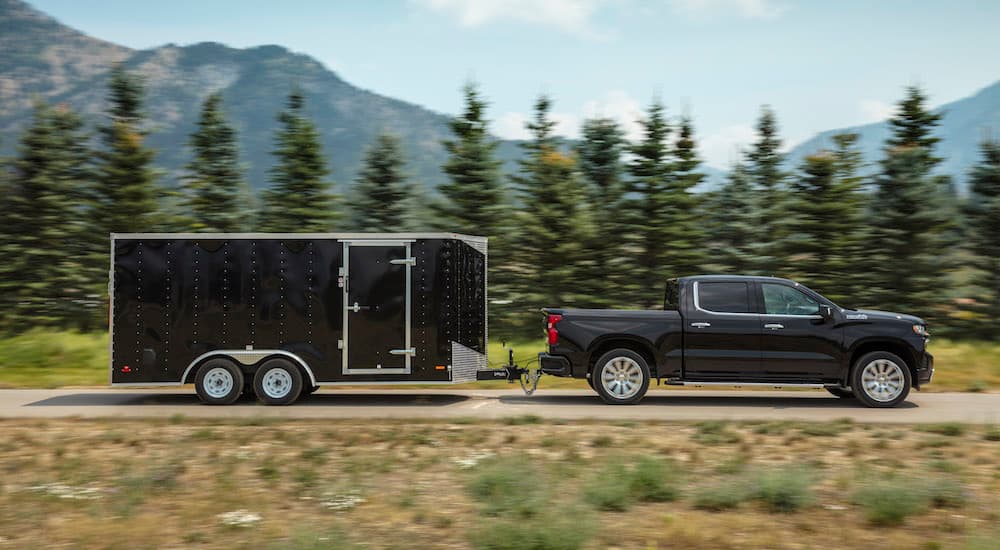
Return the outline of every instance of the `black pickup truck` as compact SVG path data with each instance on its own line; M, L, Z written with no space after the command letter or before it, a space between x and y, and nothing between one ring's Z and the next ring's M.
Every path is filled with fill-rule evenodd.
M709 385L825 388L836 397L855 398L868 407L892 407L905 400L911 388L930 383L933 373L933 356L925 350L929 335L925 321L913 316L887 312L845 309L802 285L780 277L712 276L673 278L667 284L663 310L600 310L545 308L549 351L539 355L540 370L549 375L585 378L605 402L612 404L635 404L641 400L653 379L672 385Z

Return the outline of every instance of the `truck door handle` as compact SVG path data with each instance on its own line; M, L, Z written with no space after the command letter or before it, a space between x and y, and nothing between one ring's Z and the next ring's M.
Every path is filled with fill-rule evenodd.
M775 330L783 329L785 327L781 324L773 323L769 324L765 324L763 327L768 329Z
M697 328L706 328L711 326L711 323L705 322L694 322L696 323L691 323L691 326Z

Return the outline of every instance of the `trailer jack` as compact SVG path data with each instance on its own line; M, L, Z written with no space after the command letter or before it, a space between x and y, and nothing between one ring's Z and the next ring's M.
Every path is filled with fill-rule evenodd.
M529 396L535 392L542 374L540 369L531 369L520 367L514 362L514 353L513 349L508 349L508 364L496 369L481 370L477 371L477 380L506 380L509 384L517 380L525 394Z

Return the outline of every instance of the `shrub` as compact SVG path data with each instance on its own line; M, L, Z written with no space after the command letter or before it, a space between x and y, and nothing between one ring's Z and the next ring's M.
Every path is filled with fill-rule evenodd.
M526 520L514 522L506 519L502 520L496 519L480 523L472 532L470 539L474 548L486 550L576 550L583 547L591 538L593 531L593 522L587 514L579 510L561 510Z
M736 508L742 503L750 499L750 492L742 478L730 478L730 479L697 488L693 495L693 506L699 509L713 511L721 511Z
M948 477L938 477L926 481L924 488L926 496L934 507L943 508L958 508L964 505L968 499L967 491L963 485L955 479Z
M676 500L680 495L677 477L678 470L674 462L647 456L638 458L631 472L630 488L637 499L641 501L654 502L664 502Z
M875 525L889 526L902 524L908 516L924 511L929 503L925 490L912 480L898 477L893 479L882 481L870 481L855 491L852 498L853 502L862 506L868 521Z
M961 436L965 431L965 426L958 423L948 422L950 423L942 423L923 426L919 428L920 430L931 433L947 436Z
M1000 441L1000 425L994 424L987 426L983 438L988 441Z
M469 492L477 500L487 506L486 513L490 515L496 515L512 513L522 518L534 516L542 504L541 483L540 473L534 465L523 457L507 457L492 459L478 467L473 478L468 485Z
M786 513L796 511L812 503L813 499L810 487L812 483L812 476L804 468L798 467L781 469L777 468L757 472L753 478L751 486L751 497L765 504L769 511Z
M631 489L631 476L627 465L621 460L614 460L592 477L584 488L584 497L587 502L599 510L610 511L625 511L630 507L634 500Z
M742 438L739 434L730 430L725 423L718 421L708 421L696 424L696 432L693 437L694 440L700 443L708 445L729 444L741 442Z

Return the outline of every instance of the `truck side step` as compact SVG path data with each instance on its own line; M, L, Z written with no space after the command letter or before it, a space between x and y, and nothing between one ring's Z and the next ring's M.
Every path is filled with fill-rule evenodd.
M817 383L774 382L748 382L726 381L695 381L672 378L667 380L666 385L702 387L703 386L726 386L738 388L743 387L771 387L776 389L787 388L806 388L819 389L824 388L827 384Z

